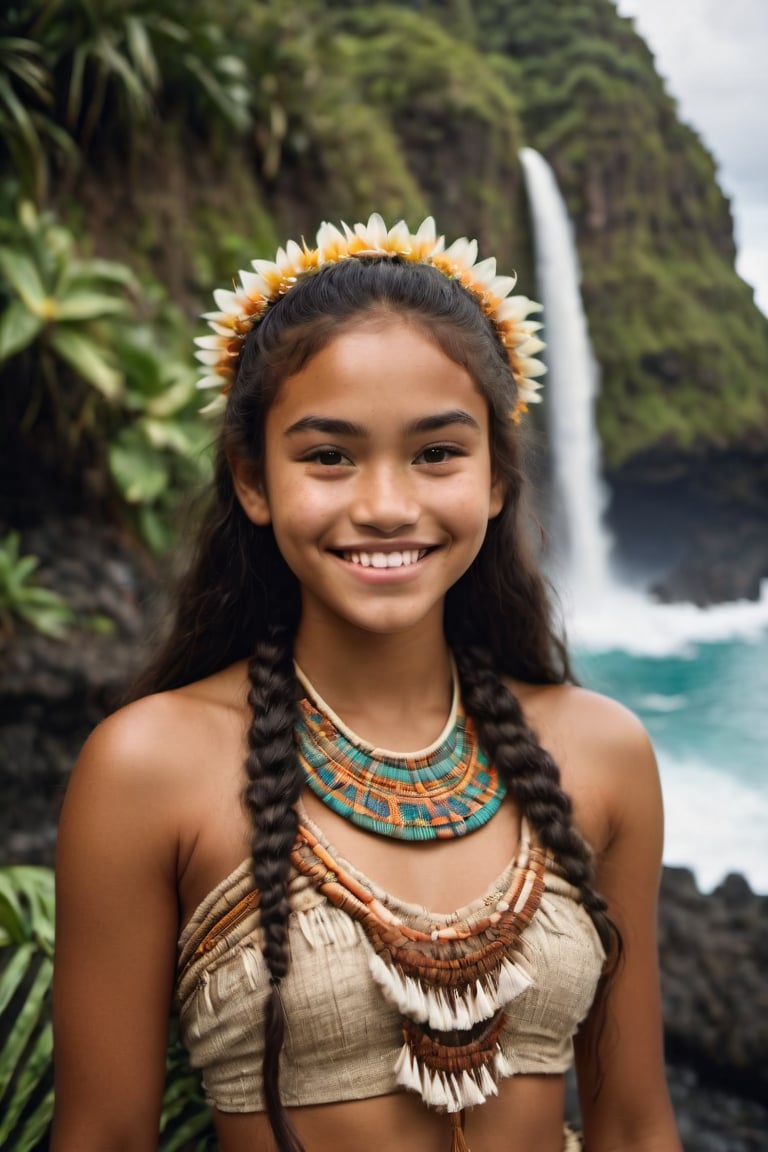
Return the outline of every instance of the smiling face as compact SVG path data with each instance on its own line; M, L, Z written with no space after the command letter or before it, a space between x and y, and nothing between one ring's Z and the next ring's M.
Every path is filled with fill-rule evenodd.
M264 479L259 486L249 483L242 469L235 468L236 489L245 512L256 525L271 523L280 551L301 585L302 628L347 626L378 634L441 626L444 594L470 566L483 542L489 518L501 511L502 492L492 477L487 405L467 371L450 359L415 325L391 316L365 319L333 339L282 385L266 416Z

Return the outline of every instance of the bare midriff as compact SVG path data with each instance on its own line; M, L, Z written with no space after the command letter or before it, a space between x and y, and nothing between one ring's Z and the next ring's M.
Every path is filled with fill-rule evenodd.
M449 1152L451 1145L451 1117L428 1110L414 1095L404 1093L356 1101L310 1106L288 1110L307 1152L385 1152ZM563 1152L564 1077L560 1075L526 1075L510 1079L500 1085L500 1096L466 1113L465 1137L472 1152ZM215 1122L220 1152L275 1152L270 1127L265 1113L231 1114L215 1112Z

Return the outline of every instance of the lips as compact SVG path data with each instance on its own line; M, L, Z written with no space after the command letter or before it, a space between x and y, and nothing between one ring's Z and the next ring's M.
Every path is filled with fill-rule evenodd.
M346 562L368 568L382 569L408 567L415 565L428 554L429 548L394 550L388 552L361 550L345 550L338 553Z

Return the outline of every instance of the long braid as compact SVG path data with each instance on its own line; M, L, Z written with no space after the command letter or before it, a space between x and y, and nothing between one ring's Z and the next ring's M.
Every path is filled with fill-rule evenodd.
M279 1152L305 1152L281 1101L279 1086L279 1057L284 1043L285 1021L279 986L288 969L288 884L291 849L296 839L298 819L295 807L301 793L302 777L294 744L294 729L298 713L297 687L292 660L292 646L288 632L274 628L267 639L258 642L247 667L250 684L248 699L252 715L248 738L246 802L253 826L252 852L254 879L260 894L260 915L263 937L262 950L270 975L270 994L266 1008L263 1078L266 1109Z
M513 797L536 832L542 846L554 853L568 880L579 889L582 903L591 916L607 954L612 958L620 949L620 938L606 911L608 905L592 888L592 860L589 848L573 824L571 799L561 787L559 769L553 758L539 743L525 720L520 703L502 681L487 651L483 649L466 647L455 651L466 711L476 723L481 744L506 781Z

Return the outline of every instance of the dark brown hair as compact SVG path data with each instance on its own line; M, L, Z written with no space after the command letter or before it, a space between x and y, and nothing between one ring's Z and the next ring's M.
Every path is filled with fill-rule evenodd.
M366 257L345 260L307 275L274 305L246 340L218 443L213 496L199 536L195 558L178 591L176 619L166 647L142 681L141 691L157 691L192 682L247 656L251 713L245 798L253 825L253 869L261 897L263 952L272 980L267 1009L264 1073L265 1102L279 1152L300 1152L301 1146L279 1098L278 1063L285 1027L278 986L288 967L287 941L289 856L297 830L296 802L303 784L293 739L298 691L292 664L292 641L299 619L299 587L278 550L271 527L253 527L236 500L228 460L246 461L258 478L263 465L265 416L282 382L340 333L365 319L393 315L417 326L471 376L489 405L492 462L506 492L501 513L491 522L477 559L446 596L445 633L457 659L466 711L474 718L482 745L505 778L511 794L544 846L554 852L568 879L577 887L608 952L615 947L615 931L591 885L591 853L573 825L570 798L561 790L559 770L526 722L519 702L502 677L549 685L573 680L566 649L553 624L547 589L528 548L521 503L523 487L519 440L508 417L517 395L508 359L491 322L466 290L434 268L395 258Z

